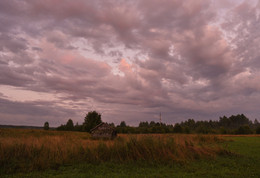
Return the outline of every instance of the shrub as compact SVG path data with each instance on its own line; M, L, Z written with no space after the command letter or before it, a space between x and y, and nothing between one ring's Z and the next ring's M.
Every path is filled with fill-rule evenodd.
M260 134L260 127L259 125L256 129L256 134Z
M182 133L183 131L183 129L181 125L177 123L177 124L174 125L173 130L174 133Z
M252 131L248 125L244 125L246 126L241 126L237 129L235 133L238 134L251 134L252 132Z

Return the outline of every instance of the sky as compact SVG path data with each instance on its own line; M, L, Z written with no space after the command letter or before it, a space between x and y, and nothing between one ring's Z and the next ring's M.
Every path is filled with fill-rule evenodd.
M95 110L101 113L103 121L118 124L123 120L129 125L137 125L141 121L154 121L159 122L159 113L162 112L162 122L172 124L192 118L196 120L217 120L221 116L229 116L243 113L252 120L260 117L260 0L130 0L36 0L0 0L0 124L42 126L47 120L52 128L66 123L69 118L81 124L89 111Z

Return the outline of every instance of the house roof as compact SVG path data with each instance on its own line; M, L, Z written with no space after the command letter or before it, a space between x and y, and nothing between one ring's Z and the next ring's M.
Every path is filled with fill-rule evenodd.
M90 130L90 132L94 131L95 130L99 127L105 124L109 127L113 128L111 126L106 123L103 122L99 124Z

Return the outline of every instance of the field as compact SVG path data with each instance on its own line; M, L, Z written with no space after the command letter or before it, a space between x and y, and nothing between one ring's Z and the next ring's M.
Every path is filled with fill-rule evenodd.
M199 135L170 134L128 135L120 135L114 140L92 140L89 134L80 132L65 132L49 131L26 129L0 129L0 177L87 177L260 177L260 172L259 168L260 162L260 136L235 136Z

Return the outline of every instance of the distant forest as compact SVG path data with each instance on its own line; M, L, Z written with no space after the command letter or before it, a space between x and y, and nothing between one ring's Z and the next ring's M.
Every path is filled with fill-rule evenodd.
M237 115L233 115L229 117L224 116L220 117L218 121L211 121L213 120L205 121L196 121L193 119L189 119L185 121L174 125L156 122L153 121L149 122L140 122L139 126L135 127L127 125L125 121L122 121L119 125L115 126L113 122L109 124L116 129L117 133L131 133L135 134L150 133L181 133L190 134L194 133L205 134L260 134L260 123L256 118L253 122L247 118L244 114L239 114ZM83 124L81 125L77 124L75 126L73 122L70 118L67 123L58 127L57 126L57 130L64 131L77 131L88 132L97 125L102 122L101 118L101 114L95 111L90 111L86 116Z

